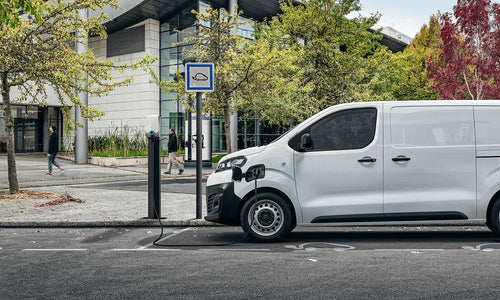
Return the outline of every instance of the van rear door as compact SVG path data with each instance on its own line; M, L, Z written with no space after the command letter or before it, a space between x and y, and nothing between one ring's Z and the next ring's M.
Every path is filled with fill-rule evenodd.
M469 105L421 105L386 103L384 107L386 121L385 126L385 135L386 143L384 152L384 212L386 216L403 219L428 220L476 218L476 174L473 108Z

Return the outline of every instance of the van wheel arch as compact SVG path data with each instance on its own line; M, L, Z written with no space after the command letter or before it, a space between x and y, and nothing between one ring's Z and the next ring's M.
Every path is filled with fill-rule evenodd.
M275 194L279 196L285 200L289 207L291 211L292 215L292 224L290 230L291 231L296 227L297 223L295 208L291 201L287 195L281 191L277 189L268 187L257 188L257 194L264 193L270 193ZM247 194L240 202L238 209L238 215L240 215L243 208L246 203L255 195L255 191L253 190Z

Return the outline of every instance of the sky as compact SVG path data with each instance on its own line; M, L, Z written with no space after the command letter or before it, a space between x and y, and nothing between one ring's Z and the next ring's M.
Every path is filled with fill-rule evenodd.
M361 0L362 9L359 13L364 16L368 16L372 13L378 12L382 15L379 21L374 27L376 28L389 26L412 38L418 33L423 25L428 23L431 15L435 14L439 11L453 13L453 6L457 4L457 0Z

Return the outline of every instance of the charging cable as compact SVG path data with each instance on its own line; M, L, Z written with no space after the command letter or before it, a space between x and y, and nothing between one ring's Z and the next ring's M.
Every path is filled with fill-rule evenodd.
M254 213L251 217L250 227L243 237L235 241L226 243L212 244L179 244L175 245L161 244L158 243L162 238L164 234L164 227L162 223L161 218L156 210L156 206L154 206L154 210L156 215L158 216L158 220L161 228L161 232L159 236L153 243L153 245L163 247L193 247L210 246L214 247L227 246L237 244L242 242L248 238L250 234L251 229L254 219ZM254 178L254 188L255 196L254 203L252 209L256 206L258 193L257 190L257 179L264 177L264 170L260 166L252 169L249 175Z

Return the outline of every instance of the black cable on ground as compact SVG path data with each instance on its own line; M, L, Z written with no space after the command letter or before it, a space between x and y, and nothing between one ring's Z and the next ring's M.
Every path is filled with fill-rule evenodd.
M160 224L161 230L160 236L153 242L153 245L163 247L201 247L205 246L216 247L227 246L237 244L242 242L248 238L250 233L251 227L253 223L254 214L252 214L252 218L250 223L250 227L249 229L242 238L236 241L226 243L214 244L181 244L173 245L159 244L158 241L162 238L164 233L163 226L160 215L158 214L156 210L156 206L154 206L155 213L158 217L158 220ZM255 179L255 194L254 205L256 205L257 201L257 181L258 177L256 174Z

